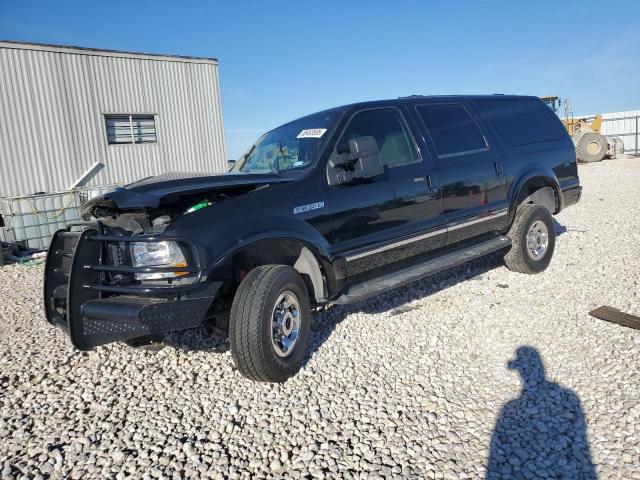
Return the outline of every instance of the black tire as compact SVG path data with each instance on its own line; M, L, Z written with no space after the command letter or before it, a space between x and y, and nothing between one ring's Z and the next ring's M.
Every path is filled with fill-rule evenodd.
M588 132L580 136L576 145L576 155L579 161L589 163L601 161L605 157L608 148L608 144L605 137L595 132Z
M229 320L229 338L232 356L239 371L246 377L253 380L267 382L283 382L298 372L302 365L307 351L311 325L309 296L303 279L292 267L281 265L264 265L256 268L249 272L240 285L234 297ZM272 321L277 300L286 292L292 293L297 297L299 309L295 309L300 317L297 339L285 357L276 353L276 344L272 340Z
M527 204L517 207L514 221L507 235L512 241L511 248L504 258L505 264L510 270L527 274L535 274L543 271L549 266L555 247L555 225L549 211L543 206L531 204ZM541 222L546 228L546 237L547 241L546 248L542 254L540 248L533 253L527 242L529 232L533 225L535 230L544 230L537 222Z

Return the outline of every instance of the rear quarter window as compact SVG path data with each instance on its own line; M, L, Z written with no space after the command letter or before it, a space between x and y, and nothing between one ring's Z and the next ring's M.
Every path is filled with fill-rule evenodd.
M556 140L562 138L564 134L564 129L554 113L542 102L532 98L525 98L521 99L501 99L479 100L476 103L478 109L483 118L492 125L504 144L513 147Z

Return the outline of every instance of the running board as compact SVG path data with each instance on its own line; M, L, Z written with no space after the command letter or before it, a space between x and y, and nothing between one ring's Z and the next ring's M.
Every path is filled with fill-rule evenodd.
M510 246L512 240L505 236L499 236L490 240L451 252L417 265L405 268L396 272L351 286L347 292L336 299L333 303L344 305L364 300L381 293L400 287L425 277L462 264Z

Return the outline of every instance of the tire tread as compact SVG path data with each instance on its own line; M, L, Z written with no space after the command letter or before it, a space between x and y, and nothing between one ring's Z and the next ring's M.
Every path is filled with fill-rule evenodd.
M231 309L229 325L229 337L231 345L231 351L237 368L244 376L252 380L266 382L281 381L285 378L275 378L274 373L269 370L262 340L262 319L270 290L278 277L289 273L291 268L284 265L264 265L255 268L248 273L241 283L236 293Z
M542 208L550 217L550 214L546 208L535 204L525 204L517 207L514 221L507 235L512 241L512 245L504 258L505 265L511 270L519 273L532 274L539 273L540 270L533 269L526 261L525 257L527 254L526 250L527 246L523 242L523 230L527 227L531 217L537 214ZM555 235L553 222L551 222L551 228L548 235ZM549 255L553 255L553 247L550 247Z

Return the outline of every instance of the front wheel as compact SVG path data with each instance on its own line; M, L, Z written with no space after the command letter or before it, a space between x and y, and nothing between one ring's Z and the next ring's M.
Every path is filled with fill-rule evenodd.
M283 382L296 373L301 367L306 355L310 331L310 302L306 287L302 278L292 267L281 265L265 265L253 269L242 281L237 291L232 305L229 322L229 338L232 356L239 371L246 377L253 380L268 382Z
M531 204L517 206L515 219L507 236L512 240L512 247L504 258L505 264L510 270L522 273L531 274L538 273L546 269L550 263L555 247L555 226L550 212L543 206Z

